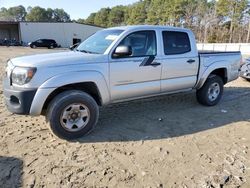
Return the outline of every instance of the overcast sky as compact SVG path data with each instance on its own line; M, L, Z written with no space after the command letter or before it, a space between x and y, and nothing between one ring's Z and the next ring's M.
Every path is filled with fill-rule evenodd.
M70 14L71 18L71 19L86 18L87 18L89 14L93 12L97 12L100 8L107 7L112 7L118 5L126 5L131 4L138 1L139 0L0 0L0 7L4 7L8 8L14 6L22 5L27 8L29 6L38 6L46 8L63 8L66 12Z

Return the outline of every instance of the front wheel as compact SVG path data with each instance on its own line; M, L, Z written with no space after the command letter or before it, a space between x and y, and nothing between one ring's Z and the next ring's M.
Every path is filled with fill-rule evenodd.
M52 44L47 48L49 49L53 49L54 47L54 45Z
M99 111L98 106L95 100L88 94L84 92L75 90L67 91L61 93L54 98L48 107L47 120L50 124L50 128L55 135L63 139L70 140L75 139L81 137L89 132L93 129L97 122L99 115Z
M220 77L216 75L210 75L204 84L196 93L197 100L200 104L208 106L213 106L217 104L220 100L222 96L223 92L223 88L224 84L221 77Z

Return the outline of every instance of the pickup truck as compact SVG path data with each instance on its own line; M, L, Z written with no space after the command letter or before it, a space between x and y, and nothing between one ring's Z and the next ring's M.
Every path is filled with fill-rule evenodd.
M44 115L49 123L53 133L59 137L68 140L80 137L91 131L97 123L99 114L99 106L130 100L167 94L195 90L198 102L203 105L210 106L216 105L221 99L223 92L223 87L226 83L238 78L241 61L241 52L198 52L194 35L189 29L161 26L148 26L129 26L110 28L99 31L92 35L71 51L27 56L9 59L4 80L4 95L8 110L17 114L28 114L33 116Z

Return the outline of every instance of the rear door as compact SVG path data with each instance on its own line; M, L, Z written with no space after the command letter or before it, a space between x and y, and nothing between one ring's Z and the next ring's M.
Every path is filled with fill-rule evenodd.
M111 98L113 102L125 99L141 97L155 94L160 93L160 86L161 64L156 62L157 58L157 47L156 32L152 30L147 30L145 31L140 31L134 32L126 36L117 46L128 46L132 48L132 55L128 56L116 57L117 58L111 57L110 62L110 86Z
M194 51L188 33L180 31L162 31L163 55L161 59L162 66L161 87L161 92L168 92L181 90L193 88L196 83L199 65L199 61L198 54L196 54L196 47Z

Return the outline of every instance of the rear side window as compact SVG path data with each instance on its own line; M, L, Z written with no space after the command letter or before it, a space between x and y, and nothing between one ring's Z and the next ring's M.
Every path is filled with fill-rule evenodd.
M46 43L55 43L55 41L50 39L44 39L43 41Z
M187 33L183 32L167 31L163 31L163 35L164 51L165 55L183 54L191 51L191 49L189 37Z

